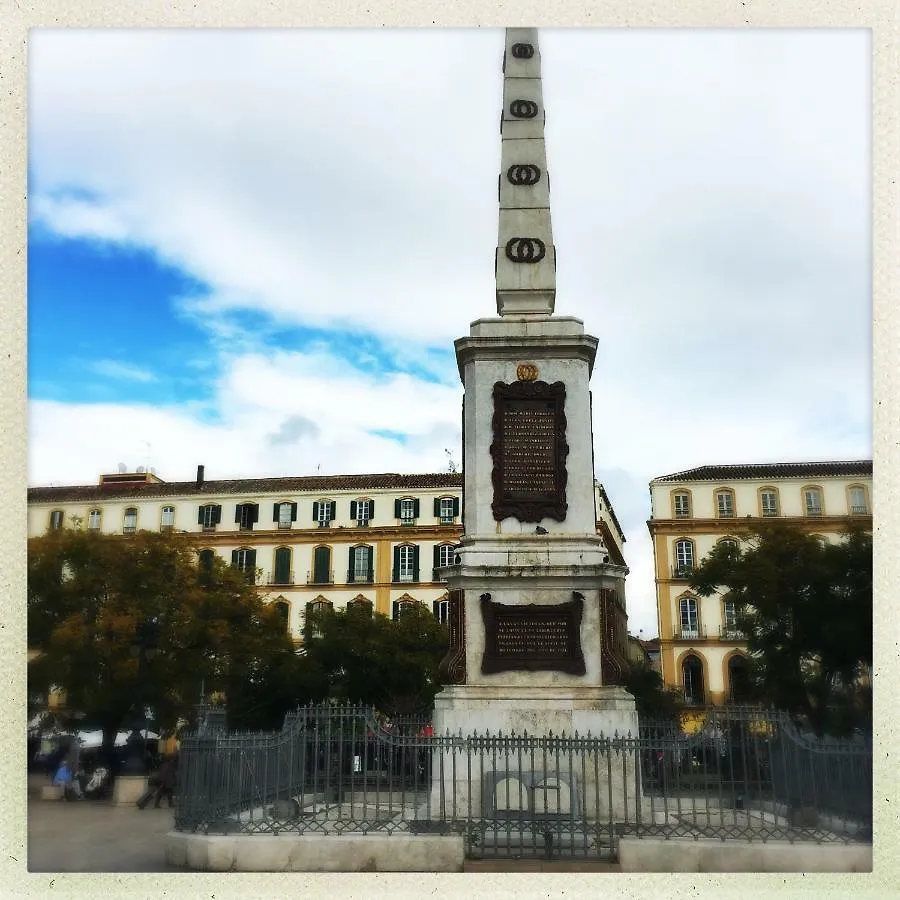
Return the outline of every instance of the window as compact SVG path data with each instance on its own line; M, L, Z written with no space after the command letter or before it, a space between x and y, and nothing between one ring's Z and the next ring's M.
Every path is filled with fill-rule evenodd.
M50 513L50 530L59 530L62 528L64 517L64 512L61 510L55 510Z
M817 487L805 488L804 491L805 510L807 516L819 516L823 515L822 495L821 489Z
M761 513L763 517L770 517L778 515L778 499L777 492L773 489L762 489L760 493Z
M685 597L680 600L680 637L690 639L699 638L699 632L697 602L695 598L691 597Z
M360 594L347 603L347 611L354 612L370 617L372 616L373 606L372 602Z
M868 513L868 507L865 488L861 486L854 486L849 488L850 513L853 515L864 515Z
M365 545L351 547L349 552L348 583L372 582L374 574L373 569L373 548Z
M313 554L313 570L311 583L320 584L333 583L333 574L331 570L331 549L326 546L315 547Z
M433 563L435 570L439 567L454 565L455 559L456 546L452 544L445 544L441 545L435 545L433 552ZM433 574L433 581L438 581L438 574L436 570Z
M675 542L675 560L674 577L679 578L690 577L693 568L694 550L693 542L689 540L680 540Z
M248 584L254 584L256 576L256 550L247 548L242 548L232 551L232 565L244 574Z
M701 661L695 654L689 654L682 663L682 675L685 700L688 705L701 705L704 701L703 666Z
M733 703L746 703L750 701L751 687L749 675L749 666L747 658L741 654L736 654L730 658L727 665L728 679L728 700Z
M271 583L281 585L293 584L292 565L292 553L290 548L286 547L280 547L275 550L274 557L274 569Z
M292 502L282 502L274 504L273 511L273 520L277 525L277 529L291 529L293 523L297 517L297 504Z
M137 518L138 512L136 507L130 507L125 510L124 516L123 531L124 534L134 534L137 529Z
M174 528L175 514L175 510L174 506L164 506L161 511L160 528L161 531L170 531Z
M392 607L392 620L399 621L402 617L415 609L417 602L414 598L410 597L408 594L404 594L403 596L393 602Z
M88 530L96 532L100 531L101 525L101 509L93 509L89 511L88 520Z
M678 492L673 495L674 513L676 518L687 518L691 516L690 507L690 495L686 492Z
M334 501L327 500L319 501L313 503L313 520L318 523L319 527L329 527L334 518Z
M436 498L434 502L434 514L439 520L441 524L452 524L459 513L459 499L454 497L447 498Z
M305 621L306 637L310 639L321 638L323 635L322 627L324 618L332 611L332 604L324 598L320 596L306 605L306 617Z
M283 629L285 633L289 633L289 625L290 607L287 601L280 597L274 604L276 612L281 620Z
M252 530L254 525L258 520L258 504L251 503L236 504L235 513L235 523L239 525L239 530L244 531Z
M723 601L723 629L722 636L727 639L742 639L743 635L739 631L737 615L737 605L732 597L726 597Z
M726 548L730 551L736 552L740 548L737 540L733 538L723 538L718 541L716 546L722 546Z
M419 500L412 498L405 498L395 501L395 517L401 520L401 525L412 525L419 516Z
M367 526L370 520L374 515L374 501L366 499L351 501L350 508L350 519L356 521L358 526L363 527Z
M215 552L211 549L207 548L200 551L198 555L199 568L204 575L209 575L212 571Z
M393 582L415 582L419 581L418 547L414 545L402 545L394 548L394 554L392 578Z
M727 489L716 492L717 511L718 518L730 518L735 516L735 508L734 495L733 491Z
M433 613L436 619L443 625L448 625L449 621L449 613L450 605L449 598L446 596L433 601Z
M199 506L198 517L198 522L202 527L204 531L214 531L221 520L221 506L217 504L207 504Z

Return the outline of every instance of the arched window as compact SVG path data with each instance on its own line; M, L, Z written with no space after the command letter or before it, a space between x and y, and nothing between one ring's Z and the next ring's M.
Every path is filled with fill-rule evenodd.
M280 547L275 550L274 557L274 569L271 583L281 585L293 584L292 561L292 552L290 548L286 547Z
M374 516L374 500L366 498L352 500L350 504L350 519L356 523L360 527L366 527Z
M777 488L767 486L759 490L760 513L762 517L774 517L779 515L779 510L778 493Z
M436 545L433 549L433 565L435 570L433 573L433 580L438 582L438 574L436 570L440 567L449 566L454 564L456 545L452 544Z
M373 605L371 601L361 594L359 594L347 603L347 611L371 617L373 609Z
M175 514L175 506L162 506L160 522L160 531L170 531L174 528Z
M433 601L433 613L435 617L441 624L446 625L449 623L449 610L450 604L448 595L444 596Z
M101 510L98 508L94 508L89 511L87 527L89 532L99 532L101 528Z
M289 633L290 605L283 597L279 597L274 603L275 609L281 619L284 631Z
M138 511L136 507L130 507L125 509L124 515L123 530L123 534L134 534L137 529L137 521Z
M739 542L734 538L726 537L717 541L716 546L722 546L727 548L732 551L737 552L739 549Z
M283 530L290 530L297 517L297 503L286 501L273 504L273 521L277 523L277 528Z
M64 514L63 510L53 510L50 514L50 530L59 530L63 527Z
M232 566L241 571L244 575L248 584L254 584L256 576L256 550L249 548L240 548L232 551Z
M721 488L716 491L716 509L718 518L732 518L736 516L735 507L735 496L734 491L728 488Z
M366 545L359 545L349 549L349 561L347 583L371 583L374 578L373 555L373 547Z
M459 513L459 497L434 498L434 514L439 520L440 524L452 524Z
M413 525L420 514L420 504L417 498L406 497L401 499L395 500L395 518L400 520L401 525Z
M416 600L408 594L404 594L392 603L392 620L397 621L405 614L412 610L418 604Z
M333 573L331 567L331 551L330 547L324 546L319 546L314 549L313 556L313 571L310 583L321 584L333 583Z
M722 601L722 618L723 624L722 633L722 637L728 640L743 640L744 636L739 630L737 614L737 606L733 597L729 594L724 597Z
M705 698L703 671L703 663L697 655L691 653L686 656L682 662L682 680L686 705L703 705Z
M678 578L686 578L691 576L694 564L694 546L693 541L686 539L681 539L676 541L674 546L675 554L675 565L673 571L673 577Z
M817 486L808 486L803 489L804 505L806 515L812 517L822 516L824 512L822 494L821 488Z
M332 610L332 604L325 598L320 595L310 602L306 604L305 627L305 637L314 639L322 637L323 631L323 620Z
M215 553L212 549L207 548L199 551L198 558L199 567L202 572L207 574L212 572Z
M673 511L675 518L687 518L691 517L691 512L690 493L687 491L677 491L672 494Z
M414 545L401 545L395 547L393 553L393 561L392 582L419 582L419 547Z
M329 500L321 500L313 502L313 520L317 523L319 527L329 527L335 516L335 501Z
M680 624L680 638L685 639L695 639L700 637L697 602L695 598L689 596L687 597L682 597L679 602Z
M728 673L728 700L733 703L748 703L751 698L751 686L749 676L749 664L747 658L741 654L735 654L728 661L727 667Z
M860 485L850 485L847 490L849 511L851 515L867 515L869 511L866 486Z

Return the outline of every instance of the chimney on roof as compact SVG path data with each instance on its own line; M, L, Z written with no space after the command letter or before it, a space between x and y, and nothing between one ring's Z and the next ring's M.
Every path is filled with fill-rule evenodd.
M197 470L196 483L197 487L202 487L204 482L204 465L198 465Z

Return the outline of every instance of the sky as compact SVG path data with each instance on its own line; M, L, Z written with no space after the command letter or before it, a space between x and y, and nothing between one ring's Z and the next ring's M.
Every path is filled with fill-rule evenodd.
M152 467L167 481L191 480L202 463L209 478L380 472L436 472L461 461L460 384L452 345L476 318L496 315L493 263L497 234L503 35L501 30L32 30L29 49L28 355L29 485L93 483L119 465ZM592 379L595 466L627 537L629 631L656 635L648 482L654 477L705 464L871 458L870 44L865 30L540 30L552 223L558 260L556 314L577 316L600 341Z

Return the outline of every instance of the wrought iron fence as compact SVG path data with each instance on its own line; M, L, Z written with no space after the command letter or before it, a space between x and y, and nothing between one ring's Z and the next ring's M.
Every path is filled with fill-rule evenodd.
M786 716L749 708L714 710L694 734L686 735L671 726L643 721L638 735L586 736L537 736L509 734L433 735L427 721L413 717L384 717L365 707L324 705L302 708L288 716L280 733L232 733L202 727L183 739L175 824L179 831L214 833L412 833L463 834L469 858L505 856L615 857L621 835L792 841L865 841L871 839L871 742L862 736L844 740L816 738L798 729Z

